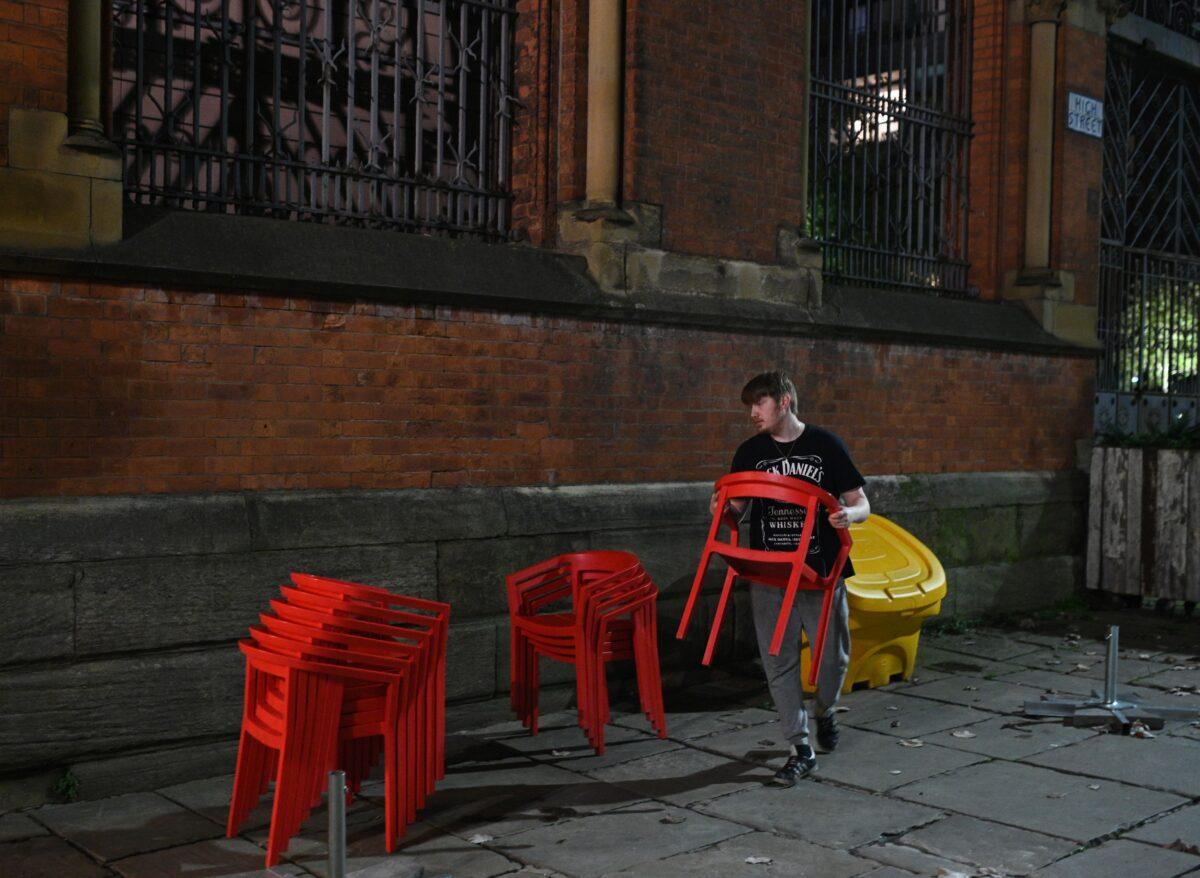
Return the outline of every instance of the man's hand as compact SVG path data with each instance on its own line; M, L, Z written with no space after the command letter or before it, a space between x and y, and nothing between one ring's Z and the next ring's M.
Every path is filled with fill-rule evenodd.
M840 500L842 504L838 511L829 514L829 522L833 527L841 529L847 528L852 523L858 523L866 520L870 514L870 504L862 488L842 494Z
M731 500L726 502L729 508L736 516L740 516L744 512L746 505L746 500ZM711 496L710 501L710 516L715 515L717 511L717 505L718 493L714 491Z

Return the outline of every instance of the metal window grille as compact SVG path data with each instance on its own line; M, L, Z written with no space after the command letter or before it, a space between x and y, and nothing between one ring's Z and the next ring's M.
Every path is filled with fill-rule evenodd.
M113 0L113 135L125 151L125 193L135 203L503 238L508 230L514 10L507 0Z
M969 0L815 0L813 15L810 152L809 234L823 243L826 279L833 284L860 284L917 289L948 295L967 296L967 234L971 5Z
M1200 40L1200 0L1133 0L1130 6L1130 12L1189 37Z
M1176 70L1145 52L1110 39L1107 66L1101 224L1101 268L1098 330L1103 349L1097 381L1096 424L1097 431L1153 432L1200 423L1200 152L1200 77L1193 71Z

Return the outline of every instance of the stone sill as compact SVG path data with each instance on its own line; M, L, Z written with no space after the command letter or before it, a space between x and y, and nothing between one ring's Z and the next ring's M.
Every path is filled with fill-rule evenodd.
M584 258L520 245L503 245L293 221L128 207L125 219L126 238L117 244L80 250L0 249L0 271L102 281L329 298L370 298L389 302L499 309L747 333L853 339L1012 351L1074 357L1095 357L1095 350L1065 343L1041 329L1023 308L1000 303L966 302L901 291L829 289L820 308L811 309L755 300L661 293L626 295L604 293L588 276Z

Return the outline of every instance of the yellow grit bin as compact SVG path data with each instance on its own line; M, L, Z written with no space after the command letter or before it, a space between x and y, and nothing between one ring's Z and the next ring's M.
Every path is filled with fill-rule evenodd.
M874 688L902 678L909 679L913 673L922 621L938 614L947 589L944 569L931 550L909 532L886 518L872 513L865 522L851 526L850 531L854 541L850 555L856 574L847 581L851 651L843 692L847 693L856 688ZM801 656L801 678L805 691L812 691L807 684L810 652L806 641Z

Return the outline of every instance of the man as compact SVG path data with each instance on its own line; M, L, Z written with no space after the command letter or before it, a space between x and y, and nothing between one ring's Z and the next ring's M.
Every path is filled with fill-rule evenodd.
M736 449L730 472L756 471L787 475L815 484L839 498L842 507L816 523L809 547L809 563L819 575L827 575L835 561L840 543L834 530L865 520L871 514L862 478L841 439L829 431L800 421L796 413L796 390L790 379L781 370L759 374L747 383L741 397L758 432ZM791 748L787 762L774 776L775 784L790 786L816 768L816 757L809 743L808 714L804 704L800 675L801 629L815 642L822 601L821 591L803 589L797 594L779 656L770 656L769 649L784 593L781 588L751 583L751 604L761 659L783 732ZM816 743L825 753L835 750L839 735L834 713L848 664L850 645L845 578L855 575L848 559L833 598L833 607L815 695ZM750 501L750 547L771 551L791 551L796 547L803 524L804 508L775 501L757 499ZM737 515L744 513L745 501L730 501ZM715 492L710 505L715 513Z

